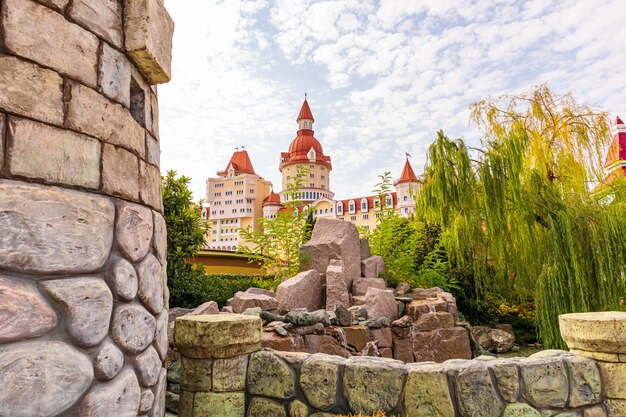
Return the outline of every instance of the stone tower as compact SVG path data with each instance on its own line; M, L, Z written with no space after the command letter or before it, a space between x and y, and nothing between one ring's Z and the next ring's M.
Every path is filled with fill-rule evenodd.
M332 200L335 194L330 191L330 174L332 170L331 157L324 154L321 144L314 136L313 125L314 119L308 103L306 97L297 118L298 127L297 136L291 143L288 152L281 152L280 168L282 175L282 189L280 193L281 201L285 201L287 185L292 182L297 173L297 166L301 165L308 169L308 174L302 179L303 183L300 190L301 194L299 200L309 203L322 198Z
M167 352L166 230L162 214L156 84L169 82L173 23L161 0L2 0L0 8L0 258L0 417L61 416L163 416L166 373L162 365Z

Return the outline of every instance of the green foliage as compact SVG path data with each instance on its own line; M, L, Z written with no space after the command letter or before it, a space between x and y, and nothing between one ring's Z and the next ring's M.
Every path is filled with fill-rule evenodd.
M577 104L569 94L556 99L544 85L529 94L479 102L472 106L473 118L485 132L478 159L473 159L463 140L450 140L440 131L435 142L430 148L423 186L417 196L417 216L423 221L439 223L444 227L444 244L451 263L462 269L471 269L476 293L468 296L480 300L491 294L513 302L522 302L527 293L534 294L537 308L537 323L542 342L549 347L565 347L558 329L558 314L573 312L621 309L620 298L626 291L626 246L623 241L626 231L626 205L617 192L609 202L589 192L588 185L600 178L603 159L610 137L606 114Z
M312 232L315 225L315 219L313 215L313 210L307 210L306 220L305 223L303 232L304 234L303 239L303 243L304 243L308 242L311 238Z
M203 303L209 300L215 301L221 306L225 305L226 301L239 291L244 291L252 287L267 289L273 289L280 283L274 277L257 275L213 274L206 274L200 265L195 265L190 268L190 273L186 274L186 279L170 291L170 300L171 304L179 307L194 308Z
M192 194L188 187L191 178L184 176L176 178L176 171L168 171L162 179L162 184L164 215L167 231L167 268L168 284L170 291L170 306L175 307L184 305L187 299L194 297L193 291L195 283L205 274L201 266L192 265L186 261L193 257L205 242L205 237L208 227L201 217L198 209L192 200ZM208 301L207 298L200 302Z
M239 251L247 256L251 262L255 261L260 263L267 272L281 278L288 278L296 275L299 270L300 260L299 247L311 233L306 230L312 226L307 226L308 210L301 210L301 191L304 177L308 175L309 170L303 166L297 165L297 175L287 185L286 193L287 199L283 204L286 210L278 213L275 218L270 219L264 218L260 219L261 231L253 231L251 227L239 230L241 240L249 245L240 245Z

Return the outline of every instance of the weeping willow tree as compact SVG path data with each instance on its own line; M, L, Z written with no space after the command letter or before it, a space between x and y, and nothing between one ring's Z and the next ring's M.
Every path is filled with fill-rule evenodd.
M570 94L557 97L544 85L526 94L485 100L471 105L472 118L483 132L481 148L471 149L461 140L449 140L441 130L429 151L424 183L416 201L417 215L425 220L442 224L446 230L446 248L452 262L473 268L478 295L494 292L513 301L521 294L533 293L536 301L538 332L545 345L551 347L565 347L558 329L558 315L563 313L623 309L623 298L626 292L626 201L622 190L607 198L604 192L589 191L603 177L602 162L611 137L609 124L605 113L577 104Z

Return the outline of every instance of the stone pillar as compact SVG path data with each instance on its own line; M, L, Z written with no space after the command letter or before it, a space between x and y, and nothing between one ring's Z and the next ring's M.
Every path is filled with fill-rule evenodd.
M245 417L246 411L245 391L246 387L246 376L249 354L259 350L261 346L262 321L259 317L233 314L218 314L220 315L186 316L177 318L175 324L175 343L181 355L181 366L182 370L180 386L181 390L178 417Z
M560 315L561 335L572 352L595 360L599 365L607 408L612 412L612 416L626 416L626 312L599 312L595 313L580 313Z
M169 81L173 24L161 0L4 0L0 2L0 204L0 381L0 417L43 416L164 416L165 374L163 363L168 348L167 335L166 234L161 201L157 94L155 84Z

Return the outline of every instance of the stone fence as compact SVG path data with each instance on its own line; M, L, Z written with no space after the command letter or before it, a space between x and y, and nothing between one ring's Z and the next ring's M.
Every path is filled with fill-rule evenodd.
M360 413L370 415L383 410L388 416L493 417L549 416L574 417L626 416L626 313L591 313L561 316L563 337L576 352L544 351L527 358L452 360L439 364L428 362L406 364L392 359L365 357L344 358L323 354L292 353L260 349L261 321L258 317L230 314L184 317L176 319L175 338L182 357L179 417L331 417L337 414Z

